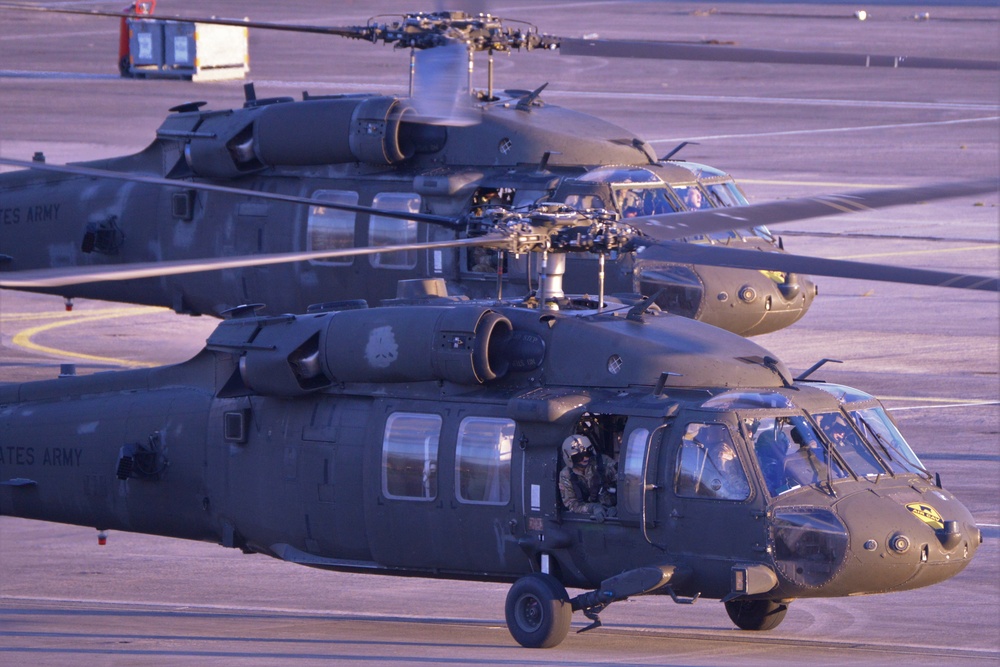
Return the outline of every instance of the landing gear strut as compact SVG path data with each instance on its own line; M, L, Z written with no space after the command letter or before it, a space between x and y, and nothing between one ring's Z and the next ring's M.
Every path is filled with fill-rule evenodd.
M554 577L548 574L535 572L518 579L509 591L506 602L506 618L509 631L517 642L528 648L549 648L557 645L567 636L573 612L579 609L592 622L579 633L602 626L598 614L611 603L650 592L665 585L671 579L676 569L672 566L638 568L624 572L604 580L598 589L582 593L571 600L562 584ZM678 600L671 591L671 596Z

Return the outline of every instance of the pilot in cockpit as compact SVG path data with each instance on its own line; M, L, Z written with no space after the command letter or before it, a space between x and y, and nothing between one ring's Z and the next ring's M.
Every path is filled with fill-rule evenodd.
M685 197L685 203L690 210L699 210L703 208L707 208L705 205L702 193L697 187L690 187Z

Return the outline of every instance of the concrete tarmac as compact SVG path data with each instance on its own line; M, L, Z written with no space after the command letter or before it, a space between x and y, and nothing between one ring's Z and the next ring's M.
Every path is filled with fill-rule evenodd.
M555 651L526 651L509 638L502 615L506 586L341 574L313 570L212 545L116 532L99 548L94 529L0 517L0 662L41 664L315 664L319 663L633 665L802 664L998 664L1000 657L1000 302L995 294L821 278L819 298L801 323L757 340L798 372L825 356L845 363L824 368L820 376L884 397L912 447L973 512L986 539L967 571L935 587L891 595L794 602L782 626L761 635L736 631L717 601L679 607L666 598L638 598L603 611L604 628L569 638ZM753 202L862 188L981 178L1000 174L1000 77L992 73L588 59L539 52L497 56L497 86L532 90L548 81L543 100L583 110L637 131L664 154L682 141L695 141L680 156L732 172ZM137 152L150 141L170 106L197 99L221 109L242 105L242 82L128 81L116 77L117 21L4 11L0 15L0 156L28 159L39 149L53 163ZM532 21L545 33L625 38L732 41L743 47L1000 59L1000 11L996 7L868 5L870 20L859 22L853 5L724 3L658 2L511 2L488 6L495 15ZM80 373L183 360L198 351L215 323L160 310L81 300L68 315L59 297L0 291L0 383L54 377L63 363L76 363ZM786 248L796 253L994 275L1000 274L1000 202L996 194L782 226ZM251 33L251 74L259 97L367 91L406 94L407 56L388 47L313 36ZM233 13L264 21L354 26L374 14L428 9L403 2L275 3L254 0L218 9L192 0L160 1L161 11L186 15ZM70 3L115 10L125 3ZM485 85L485 66L479 66L475 86Z

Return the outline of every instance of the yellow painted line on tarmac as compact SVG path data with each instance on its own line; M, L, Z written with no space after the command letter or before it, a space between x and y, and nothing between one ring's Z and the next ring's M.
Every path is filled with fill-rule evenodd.
M149 307L147 308L134 308L106 309L85 315L77 313L72 319L66 318L20 331L12 338L12 344L25 349L51 355L104 363L108 363L132 368L151 367L158 364L116 358L92 355L40 345L32 341L33 336L56 328L107 319L142 315L163 312L164 308Z
M148 312L148 309L131 306L115 308L103 308L91 310L82 310L68 311L64 310L10 313L6 314L0 313L0 322L12 322L51 319L66 319L86 317L106 316L108 317Z
M852 260L885 257L910 256L914 255L933 254L938 255L946 253L963 252L987 250L991 250L995 251L1000 249L1000 244L979 244L979 245L945 249L938 248L918 250L893 252L875 253L837 257L836 259L848 259Z

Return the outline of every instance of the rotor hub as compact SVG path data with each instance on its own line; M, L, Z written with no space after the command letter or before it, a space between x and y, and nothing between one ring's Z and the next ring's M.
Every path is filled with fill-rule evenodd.
M558 39L540 34L535 26L525 22L509 20L508 22L522 23L523 27L509 27L504 24L504 19L484 13L472 15L461 11L440 11L404 14L396 21L381 23L377 22L378 16L370 18L367 26L358 29L365 38L373 42L381 41L395 44L396 48L424 49L437 47L456 42L464 43L472 51L508 52L518 49L532 50L536 48L553 49L558 47Z
M492 233L501 235L496 246L506 245L505 250L517 254L533 252L552 252L556 253L587 252L598 254L608 254L627 249L638 234L637 230L620 222L616 214L602 209L580 211L559 203L542 203L525 212L516 212L497 207L485 209L481 215L468 218L470 237Z

